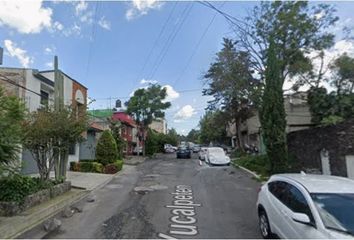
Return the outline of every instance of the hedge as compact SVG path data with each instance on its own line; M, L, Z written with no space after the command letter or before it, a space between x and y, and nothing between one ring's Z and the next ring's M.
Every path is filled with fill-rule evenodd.
M109 174L114 174L121 170L123 166L123 160L116 160L114 163L106 165L104 169L104 173Z
M114 174L121 170L123 166L123 160L117 160L113 163L105 165L104 167L103 164L94 161L74 162L70 162L70 170L73 171L86 172L101 173Z
M233 161L234 164L239 165L257 173L259 175L263 177L269 177L271 173L270 172L270 163L268 158L267 155L248 155L239 158Z
M23 202L24 198L29 195L39 191L40 190L50 188L60 182L51 181L51 180L47 181L43 181L38 178L34 178L17 174L9 177L4 177L0 179L0 201L4 201L7 202L12 201L19 202Z

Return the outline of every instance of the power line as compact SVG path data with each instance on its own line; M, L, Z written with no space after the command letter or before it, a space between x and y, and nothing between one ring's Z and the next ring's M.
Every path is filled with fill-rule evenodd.
M96 32L96 28L97 22L96 24L97 19L99 3L101 2L97 1L95 7L94 16L94 20L92 24L92 28L90 41L89 46L88 57L86 69L85 76L85 80L87 80L89 69L91 61L92 53L92 45L95 39Z
M132 97L130 96L123 96L119 97L115 97L99 98L93 98L96 100L110 100L123 99L127 99ZM185 90L175 90L179 93L181 93L192 92L200 91L203 89L187 89Z
M205 29L199 40L194 48L194 49L188 60L186 65L185 66L183 70L177 79L174 81L173 86L180 80L188 68L190 63L195 55L199 47L207 33L209 29L213 23L218 13L216 12L211 20ZM225 3L224 1L220 6L220 9Z
M15 82L11 79L4 75L0 74L0 77L3 77L1 78L0 79L1 80L5 81L13 85L21 88L25 90L35 94L41 97L48 97L44 95L43 95L40 93L36 92L33 90L29 89L26 87L19 84ZM50 100L52 99L47 99Z
M182 20L178 26L178 28L173 28L175 29L170 35L158 57L155 62L154 67L153 66L149 79L153 78L156 72L166 56L168 52L168 51L172 44L175 38L181 29L190 13L193 6L193 3L189 4L191 5L186 6L186 7L182 13L181 16L182 16Z
M175 10L177 3L178 2L176 2L173 7L169 14L169 15L160 31L157 37L154 42L152 47L149 52L141 69L139 72L137 79L139 80L141 75L145 69L146 66L154 50L157 46L158 40L160 39L164 32L168 23L170 20Z

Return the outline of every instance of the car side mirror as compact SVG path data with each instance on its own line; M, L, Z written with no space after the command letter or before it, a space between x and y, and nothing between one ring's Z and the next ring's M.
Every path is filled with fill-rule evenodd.
M311 222L309 217L307 217L309 216L303 213L293 213L292 218L295 222L302 223L302 224L311 225Z

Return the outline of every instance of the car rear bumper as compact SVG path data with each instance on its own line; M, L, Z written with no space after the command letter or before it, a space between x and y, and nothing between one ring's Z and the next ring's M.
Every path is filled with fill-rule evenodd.
M181 153L177 154L177 157L180 158L190 158L191 156L191 154L189 153Z

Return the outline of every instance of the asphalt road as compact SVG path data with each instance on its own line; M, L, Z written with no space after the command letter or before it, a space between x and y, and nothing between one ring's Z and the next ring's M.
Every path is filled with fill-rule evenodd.
M93 192L96 198L95 202L80 201L84 211L69 218L61 218L63 223L60 231L46 235L45 238L178 238L261 238L257 225L258 221L255 205L259 183L253 180L249 174L233 167L211 167L204 163L200 167L198 159L176 159L174 154L168 154L156 159L146 161L136 167L128 166L124 174L120 174L104 187Z

